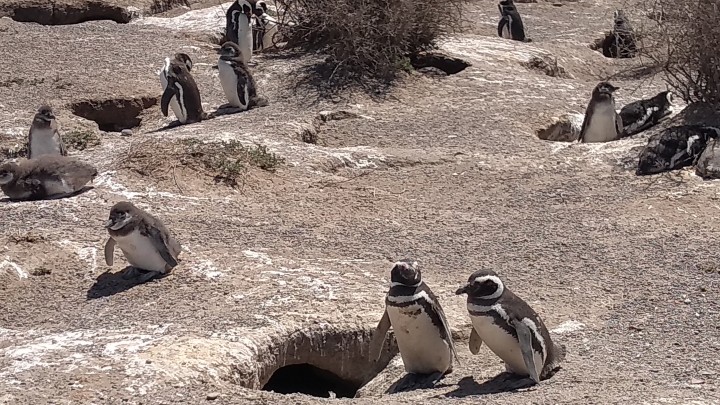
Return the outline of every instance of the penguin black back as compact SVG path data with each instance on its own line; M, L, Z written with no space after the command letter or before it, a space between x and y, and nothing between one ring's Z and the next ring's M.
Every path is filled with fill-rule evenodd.
M168 108L171 100L174 96L179 103L180 108L184 110L185 122L182 124L198 122L207 118L202 106L200 94L196 82L189 71L187 62L183 62L176 59L170 62L167 76L168 84L162 96L161 103L161 110L164 116L168 116Z

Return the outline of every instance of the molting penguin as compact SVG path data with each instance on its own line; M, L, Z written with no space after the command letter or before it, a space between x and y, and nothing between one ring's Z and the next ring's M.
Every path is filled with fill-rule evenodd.
M256 83L247 66L241 57L241 48L236 44L231 42L227 42L220 48L220 55L218 63L218 68L221 84L229 103L223 107L230 106L238 108L242 111L255 107L265 106L269 104L266 98L257 96Z
M698 125L682 125L668 128L662 132L650 137L646 146L639 155L639 159L636 175L649 175L677 169L687 166L694 165L705 149L709 140L720 138L720 129L715 127Z
M157 73L161 82L163 93L166 89L168 84L168 76L170 68L171 60L170 58L166 57L162 68ZM176 53L172 61L178 63L185 64L189 73L192 69L193 63L189 55L182 53ZM169 105L176 117L184 117L185 115L179 104L176 96L173 96L170 101Z
M6 162L0 165L0 189L13 201L27 200L34 200L55 199L73 196L85 190L85 186L96 177L97 171L93 166L66 156L45 155L32 159L23 159L17 162Z
M525 37L524 26L519 13L512 0L503 0L498 3L498 8L500 12L501 18L498 24L498 36L504 38L526 42L531 42L531 40Z
M176 113L176 117L181 124L186 124L198 122L209 117L203 110L200 94L197 85L189 71L188 66L193 67L191 62L175 59L169 62L169 66L167 70L167 78L168 82L161 99L161 110L164 116L168 116L168 107L173 99L177 100L178 110Z
M58 129L58 125L54 114L51 107L43 104L38 110L34 117L29 133L27 148L28 148L29 158L36 158L45 155L55 155L66 156L67 154L63 141Z
M618 88L607 82L600 82L594 89L592 93L591 99L586 110L579 138L579 142L606 142L618 139L622 132L623 126L622 121L615 109L615 103L613 94Z
M145 282L157 276L167 274L178 264L177 259L181 249L180 245L160 220L129 202L125 201L115 204L111 209L109 218L104 225L110 236L104 247L105 260L108 266L112 266L115 245L119 246L127 260L134 269L126 276L136 276L140 270L139 282Z
M621 135L623 137L631 136L641 132L657 124L664 118L672 113L672 104L673 96L670 91L664 91L649 99L637 100L626 105L621 109L620 114L623 124L623 131Z
M226 37L228 42L232 42L238 44L241 50L241 57L244 63L248 63L252 57L253 45L253 32L252 28L253 20L253 16L256 12L256 6L257 0L236 0L228 10L226 14Z
M623 10L619 9L614 12L614 24L611 34L606 37L602 44L602 48L604 56L614 58L631 58L636 56L637 48L635 40L634 31L628 19Z
M472 328L469 342L470 350L473 354L477 354L483 341L499 357L503 360L507 371L516 374L530 377L535 384L551 376L565 358L565 347L554 343L551 339L548 330L539 316L528 304L508 289L495 272L487 270L478 270L470 276L467 284L457 290L456 294L467 294L467 308L472 321Z
M387 331L392 326L405 369L408 373L425 375L425 378L431 378L434 383L444 375L451 372L453 367L453 358L458 361L447 320L437 298L423 281L417 263L411 260L405 259L396 263L391 271L391 285L385 300L386 308L373 336L370 346L370 359L376 362L380 355Z

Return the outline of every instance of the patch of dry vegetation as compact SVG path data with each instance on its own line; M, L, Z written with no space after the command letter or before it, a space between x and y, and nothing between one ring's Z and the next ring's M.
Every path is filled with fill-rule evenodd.
M708 102L715 105L720 105L720 23L720 4L714 0L649 0L645 7L652 23L647 27L642 48L644 54L650 58L649 66L660 65L667 78L668 85L687 102Z
M63 141L66 147L70 149L81 151L91 147L100 145L102 139L95 132L88 130L73 130L62 135Z
M246 146L235 140L216 142L204 142L196 138L187 138L174 143L165 141L149 140L132 145L128 155L123 158L121 166L145 176L161 177L178 167L184 167L211 177L216 181L235 188L242 183L243 178L250 167L256 167L273 173L286 160L270 151L263 145Z
M341 81L345 79L357 80L368 79L391 81L402 71L412 69L410 58L413 54L433 48L438 39L451 32L459 31L461 26L463 6L467 0L447 0L441 3L409 0L278 0L278 6L285 10L284 20L291 21L296 25L284 28L284 34L288 39L288 47L310 51L318 51L329 55L324 65L317 70L329 80Z

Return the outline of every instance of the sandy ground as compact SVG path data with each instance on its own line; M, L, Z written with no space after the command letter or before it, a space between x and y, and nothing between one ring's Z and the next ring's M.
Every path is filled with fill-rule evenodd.
M37 104L51 102L64 131L86 129L101 135L101 145L70 154L99 167L94 189L71 199L0 205L0 404L40 404L319 403L332 400L298 394L286 396L259 390L284 365L309 363L349 380L361 380L369 371L366 352L369 333L381 316L392 262L407 256L419 260L426 281L442 302L458 344L461 364L435 388L384 396L387 404L421 403L720 404L720 317L717 236L718 182L701 180L690 169L653 177L635 177L637 151L656 130L609 144L583 145L538 140L534 132L564 113L582 113L596 82L633 66L631 61L608 60L587 46L611 24L613 1L519 4L532 44L513 43L493 36L498 13L494 2L472 2L469 30L441 43L441 51L473 64L459 74L439 78L413 73L382 98L351 94L337 101L318 100L310 90L291 86L296 71L311 60L258 55L253 70L271 106L160 132L152 132L170 122L155 104L141 114L142 122L131 137L99 131L95 123L73 115L73 105L84 100L159 99L160 85L155 74L164 57L181 50L192 56L206 112L224 103L209 36L218 20L210 14L191 31L183 30L181 13L169 28L149 18L124 25L105 21L53 27L0 20L3 42L0 58L13 62L0 69L0 136L4 145L23 142ZM463 298L453 293L478 268L492 268L541 315L556 340L567 346L568 356L560 372L537 387L519 392L499 392L492 380L504 366L485 346L476 357L466 348L470 325ZM121 278L125 260L117 250L113 268L106 266L101 253L108 233L101 227L113 203L127 199L161 218L183 245L182 262L169 277L136 286ZM187 137L263 144L286 160L273 174L250 166L236 189L175 164L146 177L131 169L130 156L154 142L175 145ZM618 105L665 90L662 80L643 77L631 80L615 79ZM522 66L531 56L555 57L574 78L554 78ZM319 124L315 117L323 110L355 112L359 117ZM364 398L333 400L356 404L378 403L377 391ZM317 130L317 145L302 142L301 133L309 127ZM387 369L393 379L403 375L396 357ZM169 164L159 151L150 160Z

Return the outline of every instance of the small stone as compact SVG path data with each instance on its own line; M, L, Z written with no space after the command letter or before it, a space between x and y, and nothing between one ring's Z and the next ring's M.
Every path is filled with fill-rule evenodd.
M217 399L220 395L220 393L216 392L212 392L208 394L207 393L206 399L209 400L213 400Z
M121 131L121 135L126 136L131 136L133 135L133 131L130 129L125 129Z
M691 302L692 301L688 298L686 298L683 302L686 304L690 304Z
M690 380L690 384L695 385L697 385L704 384L704 380L702 380L697 378L693 378Z

